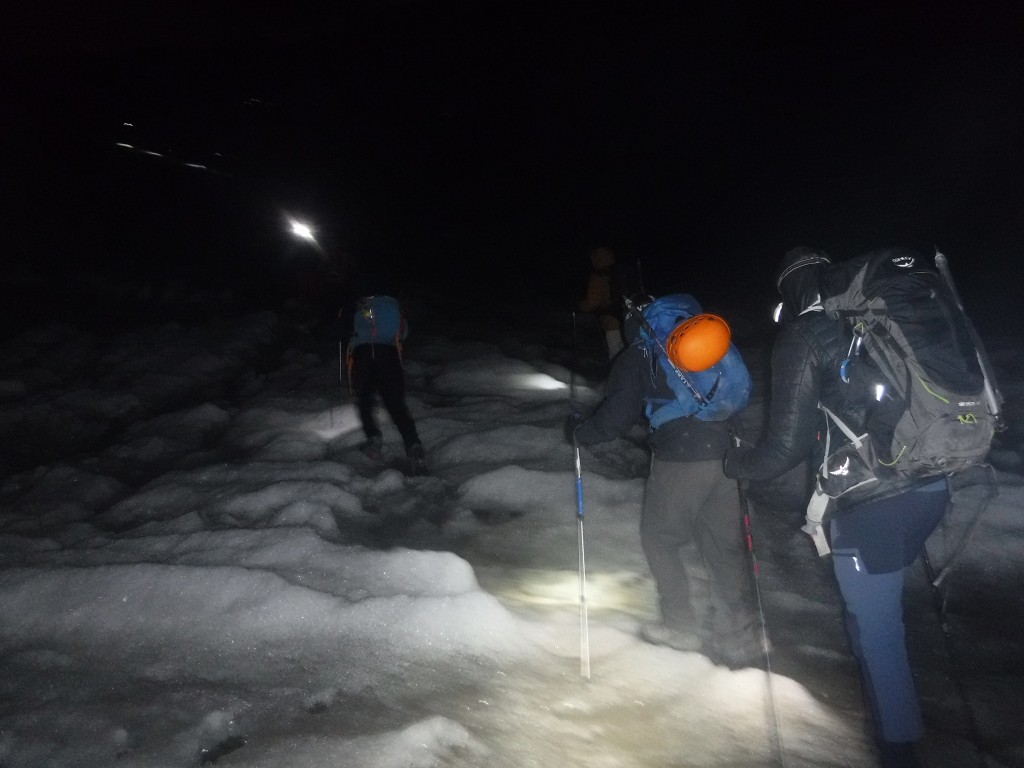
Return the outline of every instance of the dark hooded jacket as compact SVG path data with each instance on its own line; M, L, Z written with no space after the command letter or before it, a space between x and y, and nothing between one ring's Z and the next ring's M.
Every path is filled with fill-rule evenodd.
M829 319L820 306L820 270L829 263L823 253L814 261L811 249L793 249L784 260L777 285L783 299L783 322L773 346L771 365L771 408L767 427L760 443L754 449L731 449L725 459L725 473L729 478L764 480L778 477L808 459L816 469L823 459L825 418L818 406L819 401L839 415L847 414L850 404L846 402L840 378L840 368L849 347L849 333L840 320ZM845 511L864 503L899 494L911 488L931 482L933 478L903 481L887 480L852 491L837 500L836 511Z
M592 269L587 280L585 297L577 305L581 311L595 314L603 331L618 331L621 327L619 304L620 297L613 296L611 284L612 271L615 267L615 256L611 249L604 247L596 248L590 255Z
M818 462L820 430L824 427L823 415L817 406L819 400L834 400L836 396L830 390L838 389L839 368L844 356L842 330L838 323L827 318L823 312L811 310L787 322L781 327L772 350L771 367L771 410L765 435L757 448L743 453L733 452L726 468L728 476L756 480L765 480L780 476L808 459Z

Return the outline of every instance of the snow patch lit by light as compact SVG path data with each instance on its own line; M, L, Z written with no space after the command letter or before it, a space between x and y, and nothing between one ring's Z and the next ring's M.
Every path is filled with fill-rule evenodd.
M519 387L528 389L551 390L557 390L566 389L567 385L548 375L539 374L527 374L516 376L516 382Z
M323 439L330 440L342 435L352 433L362 428L354 405L347 404L318 414L304 424L303 428L313 432Z
M488 579L488 587L504 598L527 604L539 606L577 606L580 599L579 571L537 569L531 570L520 569L495 577L494 581ZM640 613L653 619L657 613L652 579L638 578L631 572L613 571L587 574L586 587L587 608L592 611L620 611L631 614Z

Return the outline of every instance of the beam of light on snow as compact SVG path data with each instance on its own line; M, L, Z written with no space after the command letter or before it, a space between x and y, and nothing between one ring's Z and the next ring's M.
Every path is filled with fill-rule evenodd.
M345 404L317 414L303 424L303 428L313 432L323 439L330 440L342 435L352 433L362 428L354 404Z
M794 718L805 728L807 722L816 723L822 732L841 733L846 729L844 715L821 702L798 680L773 672L766 674L761 661L736 670L714 665L709 673L700 672L700 700L708 710L726 712L733 723L748 730L752 754L784 754ZM479 573L483 587L501 599L529 605L542 612L552 609L575 610L580 598L578 573L568 570L516 569L511 572L503 568L501 572ZM653 579L640 577L633 571L591 573L587 577L587 602L592 614L614 612L630 615L640 622L653 620L659 613ZM555 709L568 712L578 710L589 717L600 717L591 699L559 691L555 696ZM632 704L644 708L643 719L664 715L664 696L652 693L651 697L633 698ZM711 764L724 745L713 738L694 751L692 765ZM606 673L601 655L603 641L599 636L596 680L601 684L616 686L606 676L621 673L621 668L613 667ZM599 758L608 754L609 739L615 739L615 728L602 735L604 746L594 755L577 754L583 764L601 762ZM680 680L686 677L688 665L702 665L701 654L683 653L678 655ZM642 654L633 661L644 665L664 665L666 659ZM665 649L651 646L637 638L639 648L663 654ZM632 739L614 747L616 752L633 749ZM688 720L695 715L684 707L678 715ZM689 721L687 728L698 728L699 724ZM616 710L615 717L620 718L623 710ZM672 671L660 670L664 674L673 675Z
M526 374L514 376L514 381L517 387L527 389L552 390L559 390L566 389L567 385L546 374L538 373L536 374Z
M133 150L136 148L132 145L127 143L121 142L116 142L114 145L126 149Z
M559 606L576 607L581 597L578 571L527 569L516 569L491 576L480 575L481 580L487 582L487 588L504 598L536 606ZM652 581L639 578L632 572L599 572L587 574L587 604L591 611L622 611L628 613L655 616L657 611Z

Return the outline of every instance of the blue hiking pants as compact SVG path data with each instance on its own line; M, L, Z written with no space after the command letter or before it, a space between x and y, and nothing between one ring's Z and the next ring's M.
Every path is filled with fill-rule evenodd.
M924 730L905 643L902 601L905 567L912 563L946 510L949 500L948 486L944 479L900 495L867 504L832 520L833 565L845 607L847 630L854 653L859 661L866 695L870 704L879 739L889 742L910 742L919 740Z

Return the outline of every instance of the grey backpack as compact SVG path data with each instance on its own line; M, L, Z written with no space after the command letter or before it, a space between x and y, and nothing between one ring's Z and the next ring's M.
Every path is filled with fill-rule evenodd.
M976 338L951 284L916 252L905 249L886 249L832 266L823 279L822 302L826 314L848 325L851 345L839 375L847 387L846 401L854 404L859 423L843 423L835 413L828 411L829 442L836 444L822 467L822 486L828 491L829 477L850 482L855 478L842 475L844 460L849 459L848 472L859 460L877 476L901 479L955 472L985 462L996 426L998 405L985 391L990 388L982 371ZM868 446L848 437L869 437ZM860 476L857 485L872 482ZM830 495L840 495L854 485Z

